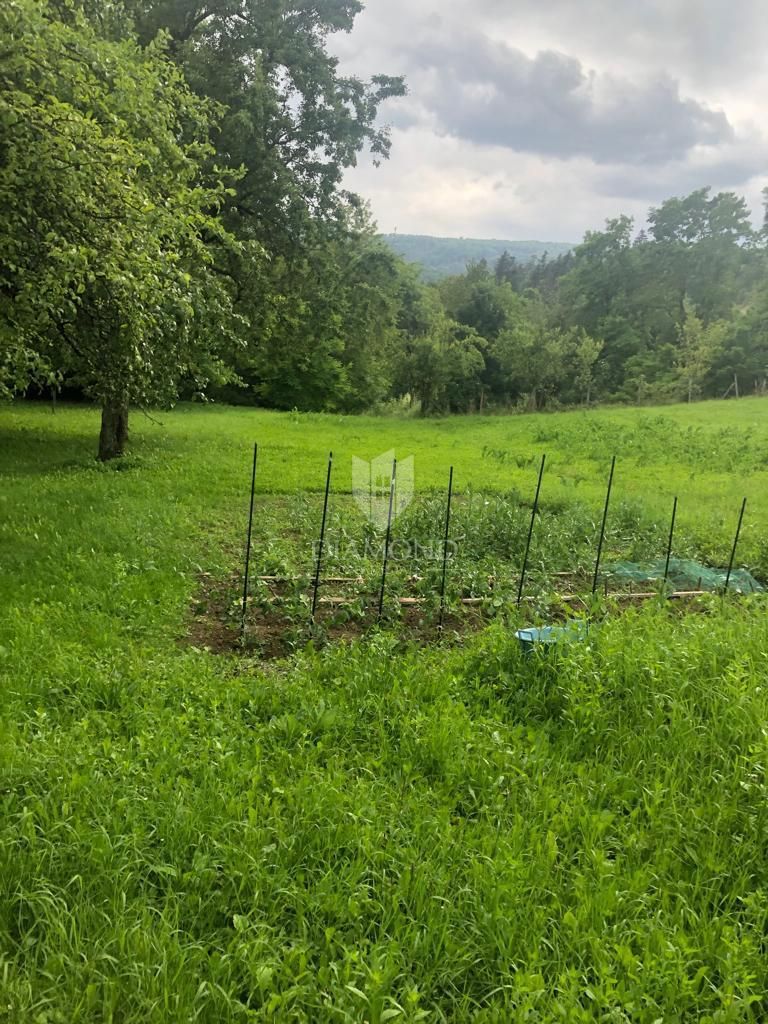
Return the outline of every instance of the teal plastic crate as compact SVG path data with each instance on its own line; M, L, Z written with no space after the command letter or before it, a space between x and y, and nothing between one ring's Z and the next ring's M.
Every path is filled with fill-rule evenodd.
M588 634L588 628L586 622L574 621L562 626L552 626L534 627L518 630L515 635L526 653L530 653L537 649L542 650L548 650L559 644L579 642L583 642Z

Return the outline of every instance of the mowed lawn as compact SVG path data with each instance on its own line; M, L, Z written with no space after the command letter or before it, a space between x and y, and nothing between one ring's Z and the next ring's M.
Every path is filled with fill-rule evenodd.
M444 489L453 464L458 489L533 495L538 458L548 453L543 504L582 503L600 513L611 457L618 455L615 495L667 523L674 495L680 498L680 529L718 564L727 562L742 498L749 501L739 561L768 578L768 401L750 399L672 408L437 420L355 418L188 406L133 420L130 456L115 465L94 462L99 415L90 409L23 404L0 408L0 1019L12 1022L323 1021L760 1021L768 1014L768 740L768 605L763 597L711 601L708 612L685 616L654 604L609 620L555 657L526 657L501 621L456 648L406 649L391 631L262 666L255 658L214 655L185 641L201 572L222 575L236 571L244 534L252 444L260 442L259 509L308 493L319 508L328 452L334 450L336 491L350 493L352 457L414 456L416 490Z

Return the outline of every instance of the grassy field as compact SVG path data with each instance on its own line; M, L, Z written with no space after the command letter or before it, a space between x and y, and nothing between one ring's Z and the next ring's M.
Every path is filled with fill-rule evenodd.
M661 555L674 494L680 497L679 550L721 567L728 559L741 499L750 499L738 561L768 581L768 403L744 400L670 408L424 422L185 407L151 420L135 416L130 456L105 468L92 460L99 420L92 410L20 405L0 410L0 1020L19 1022L304 1021L308 1022L761 1021L768 1015L768 733L768 604L762 595L708 599L687 613L658 601L601 616L587 640L548 656L524 656L512 633L518 617L509 600L541 453L550 459L533 558L533 577L589 564L612 454L619 458L607 558ZM387 626L348 643L310 643L297 623L292 657L264 662L258 646L214 654L194 631L209 580L237 599L252 443L262 445L253 558L256 572L311 573L311 537L319 519L328 450L336 463L331 533L337 539L363 527L351 515L352 457L414 456L416 495L406 529L437 535L449 465L456 467L458 552L450 597L479 587L496 561L504 581L497 618L483 631L417 645L405 642L390 604ZM332 553L328 571L355 567Z

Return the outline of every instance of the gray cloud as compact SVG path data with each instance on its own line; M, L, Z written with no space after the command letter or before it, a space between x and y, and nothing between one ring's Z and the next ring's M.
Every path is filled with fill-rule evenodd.
M639 66L662 66L691 82L706 83L740 80L765 67L765 38L768 31L768 7L763 0L644 0L515 0L514 5L505 0L481 0L480 7L483 22L501 32L522 25L542 33L562 47L573 48L602 64L619 61L625 65L629 61ZM457 8L463 6L466 0L458 0Z
M673 161L661 167L652 167L640 165L627 165L608 168L595 175L593 181L593 188L602 195L616 197L630 197L655 203L672 195L684 195L708 184L716 190L738 190L768 170L768 146L762 145L753 147L737 146L730 152L715 152L714 159L703 161Z
M758 217L768 168L768 147L762 98L768 91L768 4L761 0L546 0L379 0L369 0L352 34L334 37L333 45L345 72L366 76L376 71L407 75L410 95L387 105L381 114L394 127L392 160L375 171L364 161L348 175L348 185L368 196L383 228L448 235L573 239L623 211L642 221L649 206L705 185L744 193Z
M411 50L416 74L412 90L422 107L435 118L435 129L476 144L502 146L518 152L538 153L550 157L588 156L598 163L643 161L657 164L682 157L695 146L712 146L733 140L734 131L725 114L692 99L682 98L678 84L664 74L642 83L585 70L579 59L549 50L534 57L483 36L465 37L461 41L436 39L430 44L424 41Z

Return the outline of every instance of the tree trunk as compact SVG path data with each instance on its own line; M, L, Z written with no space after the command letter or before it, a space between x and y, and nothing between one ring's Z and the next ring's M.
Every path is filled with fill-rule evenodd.
M105 403L102 409L101 428L99 442L98 458L104 462L123 456L128 435L128 403L116 400L110 400Z

